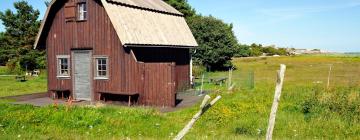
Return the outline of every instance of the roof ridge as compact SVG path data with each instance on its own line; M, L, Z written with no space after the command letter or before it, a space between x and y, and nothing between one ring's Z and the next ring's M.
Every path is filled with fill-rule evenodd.
M179 16L184 17L184 15L180 12L178 11L174 8L178 13L168 11L164 10L159 10L154 8L150 8L145 6L139 6L134 4L130 4L125 2L122 2L118 0L106 0L108 3L121 5L124 6L137 9L149 11L165 14L176 16ZM169 5L172 9L174 7L172 7ZM164 2L161 0L160 0L160 1Z

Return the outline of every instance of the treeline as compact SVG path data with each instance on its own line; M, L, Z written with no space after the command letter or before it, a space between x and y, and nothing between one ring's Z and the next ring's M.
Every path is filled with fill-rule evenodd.
M265 56L283 55L290 55L289 50L288 52L287 48L279 48L273 45L269 46L264 46L260 44L256 44L254 43L250 45L242 44L238 45L236 49L235 55L233 56L238 57L248 57Z

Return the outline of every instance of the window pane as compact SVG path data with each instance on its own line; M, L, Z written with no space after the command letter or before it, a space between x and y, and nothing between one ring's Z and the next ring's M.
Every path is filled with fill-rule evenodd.
M101 65L101 70L106 70L106 65Z
M83 14L83 19L87 19L87 13L85 11Z
M68 73L69 75L68 70L61 70L61 73L60 74L64 76L68 75Z
M66 58L61 59L63 60L63 64L66 65L67 65L68 61Z
M87 11L86 3L83 3L81 4L83 8L82 9L83 11Z
M98 71L98 76L101 77L106 76L106 72L104 71Z
M100 74L101 72L101 76L106 76L106 71L101 71Z
M98 65L101 65L102 63L101 59L98 59Z
M102 59L102 64L106 65L104 64L106 64L106 59Z

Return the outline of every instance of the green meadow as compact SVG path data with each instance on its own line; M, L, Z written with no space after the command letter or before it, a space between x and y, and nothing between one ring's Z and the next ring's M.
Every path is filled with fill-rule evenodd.
M276 72L281 64L287 65L283 90L277 115L273 139L360 139L360 57L355 56L332 55L328 56L322 55L310 56L285 57L253 58L235 58L233 62L237 69L233 71L232 80L236 87L232 91L228 91L227 84L217 85L206 82L211 78L217 78L228 77L228 72L210 72L204 74L204 90L212 90L211 97L221 95L222 99L204 114L185 137L185 139L265 139L269 116L274 94L276 78ZM0 104L0 139L124 139L172 139L185 125L198 110L200 102L192 107L179 110L174 112L162 113L150 107L127 107L111 106L95 108L91 107L58 106L36 107L29 105L12 105L10 101L2 100ZM0 79L1 96L5 96L20 93L31 92L24 89L34 86L39 91L46 90L46 77L41 77L27 81L28 85L17 85L16 80L6 79ZM201 79L197 79L197 85L194 89L200 89ZM331 66L329 87L327 86L330 67ZM6 87L13 90L4 91Z
M41 73L39 77L33 77L27 76L26 79L28 81L22 82L16 80L14 75L7 70L6 67L0 67L0 97L13 96L27 94L45 92L47 91L47 82L46 73Z

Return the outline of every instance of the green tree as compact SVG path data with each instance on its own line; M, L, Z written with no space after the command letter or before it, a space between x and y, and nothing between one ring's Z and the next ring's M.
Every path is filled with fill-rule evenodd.
M0 20L2 20L4 26L6 31L0 36L0 39L3 43L0 44L1 45L0 52L4 52L8 55L0 55L0 60L2 64L10 62L15 65L20 66L23 71L26 67L30 70L37 68L39 68L39 63L43 63L45 60L41 60L38 58L44 58L44 52L40 50L33 50L32 47L40 25L40 21L38 19L40 12L36 10L25 1L14 2L14 5L16 12L14 12L9 9L4 12L0 12Z
M240 44L238 45L237 46L235 51L235 55L233 56L238 57L247 57L251 56L251 50L249 45L244 44Z
M238 44L235 36L232 29L233 28L232 24L227 24L222 21L211 16L207 17L203 16L194 16L188 19L189 25L199 45L196 49L196 52L192 54L194 61L205 66L209 70L221 70L228 67L232 66L231 60L235 52L235 48Z
M21 1L19 2L15 2L14 5L16 11L15 13L8 9L4 12L0 12L0 18L3 22L3 24L5 27L5 36L9 36L8 40L10 44L15 47L23 47L27 45L31 46L34 42L39 29L40 21L37 20L39 16L40 12L38 10L34 10L32 6L31 6L25 1Z
M196 15L196 13L194 9L187 3L187 0L163 0L167 3L182 13L183 13L186 18L192 17L192 16Z
M250 51L251 49L250 53L250 56L261 56L263 54L262 45L260 44L256 44L254 43L250 45Z

